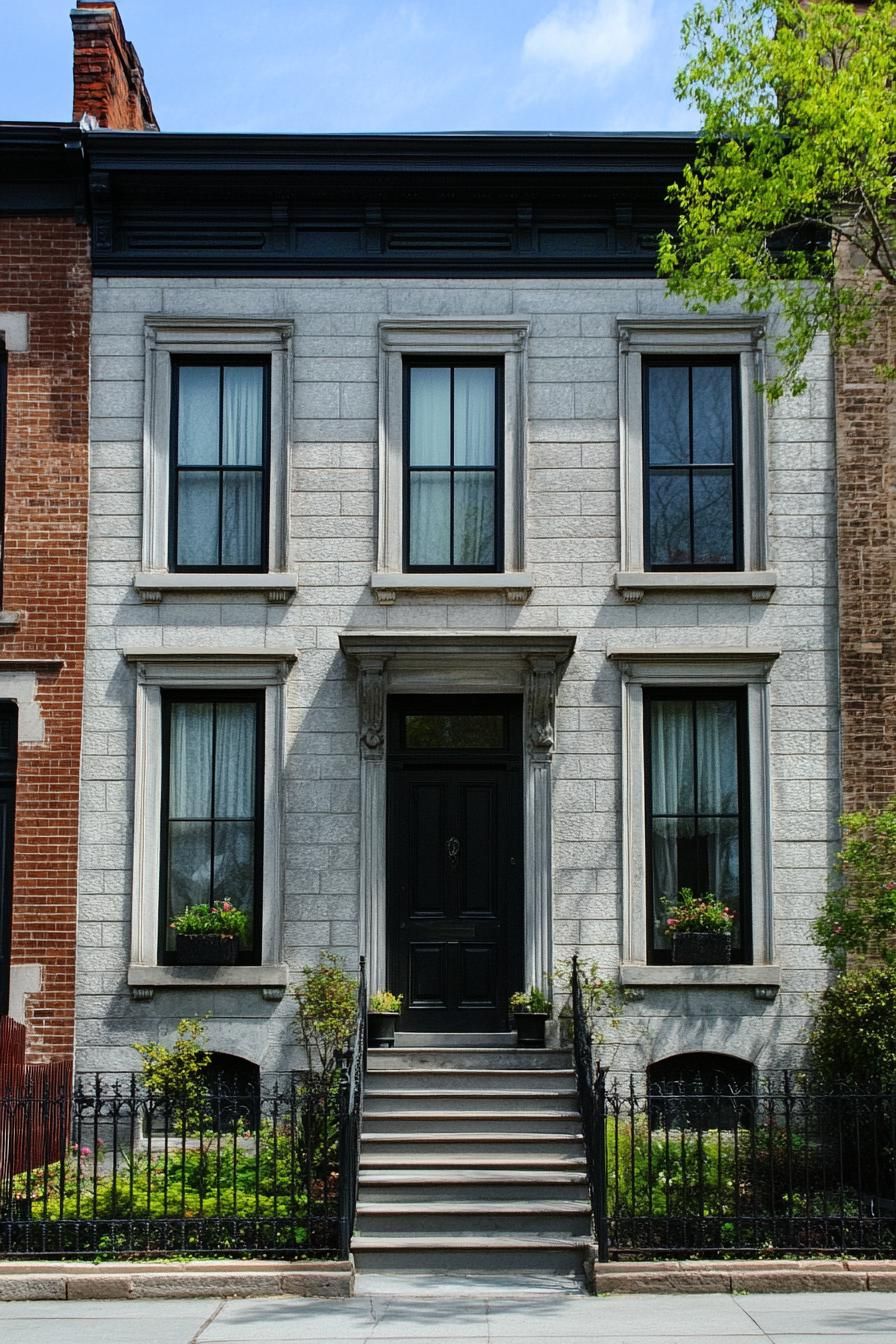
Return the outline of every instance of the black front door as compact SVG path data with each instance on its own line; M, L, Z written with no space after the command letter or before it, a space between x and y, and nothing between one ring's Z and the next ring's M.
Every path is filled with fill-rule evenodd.
M402 1029L429 1032L481 1032L507 1029L507 997L522 984L523 922L522 908L523 864L521 756L521 702L518 696L390 697L388 724L388 988L403 995Z

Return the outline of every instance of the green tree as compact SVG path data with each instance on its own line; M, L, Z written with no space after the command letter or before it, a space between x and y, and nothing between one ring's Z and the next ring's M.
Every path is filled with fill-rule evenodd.
M845 842L837 856L838 883L828 895L813 928L814 938L832 965L841 970L846 967L848 956L873 957L896 971L896 801L894 797L883 809L845 814L840 820Z
M303 982L292 990L297 1006L295 1020L298 1038L306 1050L309 1069L319 1074L327 1084L336 1076L338 1055L347 1045L356 1022L358 987L346 971L342 960L337 954L321 952L317 965L302 967Z
M848 0L721 0L711 5L698 3L683 23L682 38L689 58L676 79L676 97L695 106L702 121L695 162L669 191L681 214L676 236L660 235L659 272L692 309L705 312L710 305L738 299L748 311L780 310L785 331L775 344L782 371L765 385L771 398L806 386L799 370L816 334L827 331L838 345L854 344L866 335L884 300L896 298L896 214L893 207L896 152L896 0L873 0L867 11ZM879 372L893 378L896 369L886 366Z

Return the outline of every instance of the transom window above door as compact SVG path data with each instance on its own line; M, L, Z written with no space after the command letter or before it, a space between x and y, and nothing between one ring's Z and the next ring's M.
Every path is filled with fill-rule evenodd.
M172 388L170 568L180 570L259 570L267 567L267 525L269 481L269 362L253 360L178 359L172 366Z
M501 457L502 429L502 369L499 362L405 362L405 568L409 571L474 570L495 571L501 549L502 498Z

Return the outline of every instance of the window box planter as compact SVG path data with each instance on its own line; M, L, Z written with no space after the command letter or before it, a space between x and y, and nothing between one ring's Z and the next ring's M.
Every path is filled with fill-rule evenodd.
M176 933L176 956L178 964L187 965L219 965L232 966L236 963L239 941L236 937L211 934L186 934Z
M394 1047L394 1036L400 1014L396 1012L369 1012L368 1017L368 1046L372 1048L389 1048Z
M672 962L677 965L698 965L731 964L731 932L706 932L692 931L688 932L672 933Z
M517 1047L522 1048L545 1048L546 1023L550 1014L546 1013L532 1013L514 1012L514 1021L517 1038Z

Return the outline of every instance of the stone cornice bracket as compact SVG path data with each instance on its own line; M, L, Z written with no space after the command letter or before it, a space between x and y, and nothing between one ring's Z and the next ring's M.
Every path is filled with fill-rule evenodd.
M557 675L557 662L556 658L534 656L527 659L530 668L527 680L528 745L535 760L549 761L555 745L555 722Z
M358 660L358 697L360 716L360 746L362 757L369 760L380 760L384 757L385 734L385 675L386 659L363 657Z

